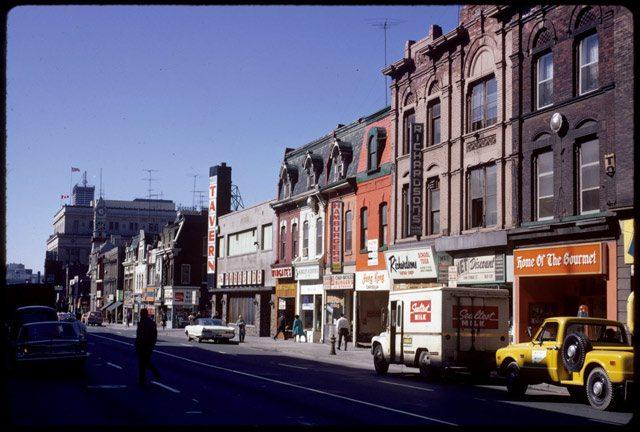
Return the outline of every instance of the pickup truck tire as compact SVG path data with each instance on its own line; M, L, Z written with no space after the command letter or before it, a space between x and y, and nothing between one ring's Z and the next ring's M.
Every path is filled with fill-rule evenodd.
M588 401L587 400L586 390L584 386L577 386L571 385L566 387L572 399L576 401L584 403Z
M589 404L594 408L602 411L612 409L617 405L619 398L619 393L610 380L605 370L601 367L595 367L588 375L586 383L586 394Z
M520 369L516 362L513 361L507 365L505 369L506 385L509 396L513 398L521 398L525 394L528 387L528 384L525 383L522 378Z
M384 358L384 354L382 348L379 344L374 347L373 357L375 370L377 374L382 375L386 374L388 371L389 365L388 361Z
M571 333L565 337L561 350L562 361L566 369L570 372L577 372L581 370L584 363L587 351L589 351L590 345L588 340L584 334L580 333Z

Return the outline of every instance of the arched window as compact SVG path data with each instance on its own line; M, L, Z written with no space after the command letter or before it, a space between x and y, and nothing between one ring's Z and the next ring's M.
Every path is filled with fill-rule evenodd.
M292 259L294 259L298 257L298 227L297 223L293 223L292 226Z
M578 89L580 95L596 90L598 87L598 73L599 51L599 41L597 32L584 37L579 41L578 48Z
M344 246L345 254L352 254L352 219L353 219L351 211L346 211L344 217L345 215L344 225L345 223L344 236Z
M283 260L285 259L286 251L286 228L285 226L281 226L280 231L280 259Z
M388 245L388 207L386 202L380 203L379 212L379 243L380 247Z
M413 110L409 110L404 114L403 121L403 132L402 151L401 155L405 155L409 153L410 146L411 132L411 126L415 121L415 113Z
M367 207L362 207L360 215L360 250L367 250L368 230L368 211Z
M324 229L323 220L322 218L318 218L316 222L316 243L315 247L316 255L321 255L323 252L323 239Z
M374 170L378 168L378 145L377 141L374 136L369 136L367 148L368 162L367 167L368 171Z
M494 76L490 76L474 84L471 88L469 102L470 116L469 114L470 122L469 126L471 131L482 129L496 123L497 119L497 84Z
M436 100L429 102L428 111L429 131L428 129L429 137L427 141L427 146L439 144L441 141L441 124L440 120L441 114L441 109L440 100L436 98Z
M303 238L303 248L302 255L305 259L309 256L308 252L309 248L309 225L308 221L304 221L303 224L303 234L302 232Z

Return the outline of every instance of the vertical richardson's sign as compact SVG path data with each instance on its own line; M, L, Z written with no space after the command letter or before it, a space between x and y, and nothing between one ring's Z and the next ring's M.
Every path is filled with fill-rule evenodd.
M409 190L410 208L409 235L422 235L422 224L423 194L423 155L422 151L423 147L423 123L413 123L411 126L411 140L410 163L410 183Z
M216 236L217 214L216 204L217 202L217 175L209 178L210 185L209 186L209 202L208 215L207 254L207 274L212 275L211 279L214 280L216 269Z
M330 242L331 252L331 271L334 273L338 273L342 271L342 208L343 204L342 201L333 201L330 206L331 228Z

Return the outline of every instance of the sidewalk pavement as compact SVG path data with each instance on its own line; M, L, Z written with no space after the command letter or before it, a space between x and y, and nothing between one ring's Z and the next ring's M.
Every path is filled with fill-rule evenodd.
M271 337L246 336L244 342L240 345L246 348L312 360L328 363L341 364L353 368L373 370L373 361L370 348L355 347L350 342L347 350L338 350L336 344L336 355L330 355L330 344L324 343L312 343L296 342L292 339L282 340L275 340ZM529 386L529 389L538 392L544 392L556 394L568 394L567 390L563 387L543 383ZM157 333L160 339L164 336L175 338L185 338L183 329L169 329L163 330L160 326ZM103 327L117 331L135 332L136 326L132 325L128 327L123 324L103 324ZM404 365L391 365L391 370L395 369L398 371L406 369ZM231 341L238 342L237 336ZM409 369L413 371L418 369Z

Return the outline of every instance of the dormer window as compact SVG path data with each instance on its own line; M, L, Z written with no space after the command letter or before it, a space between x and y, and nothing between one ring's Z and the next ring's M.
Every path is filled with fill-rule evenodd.
M351 162L352 152L350 145L336 139L331 147L327 169L327 179L329 183L333 183L345 178L348 165Z
M341 176L341 164L339 156L336 156L331 159L330 181L333 182L340 180Z

